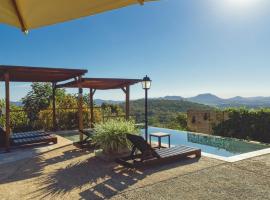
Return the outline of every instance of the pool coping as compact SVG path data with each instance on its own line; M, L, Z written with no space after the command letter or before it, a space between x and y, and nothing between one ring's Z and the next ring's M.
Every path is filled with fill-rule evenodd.
M266 148L266 149L259 150L250 152L237 155L229 157L224 157L208 153L202 152L202 156L203 156L220 160L233 163L234 162L235 162L251 158L268 154L270 154L270 148Z

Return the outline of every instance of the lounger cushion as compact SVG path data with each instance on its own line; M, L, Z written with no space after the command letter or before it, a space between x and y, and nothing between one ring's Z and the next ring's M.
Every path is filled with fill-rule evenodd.
M31 138L36 137L45 136L49 135L49 133L42 131L30 131L28 132L14 133L11 135L11 139L13 140L16 139Z
M155 150L155 151L160 157L161 158L173 157L174 156L187 153L195 151L199 150L198 149L190 147L184 146L175 146L177 147L165 148Z
M41 136L37 137L27 138L16 139L12 140L12 144L15 145L23 145L27 144L42 143L48 143L52 142L56 143L57 142L57 138L53 135L48 135L46 136Z

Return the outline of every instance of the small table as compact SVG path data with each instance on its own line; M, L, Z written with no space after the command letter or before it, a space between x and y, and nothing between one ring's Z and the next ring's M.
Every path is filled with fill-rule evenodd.
M161 148L167 148L161 145L161 138L166 137L168 137L168 146L170 149L170 138L171 134L159 132L156 133L152 133L148 136L150 136L149 140L150 138L150 146L151 144L151 138L153 137L157 137L158 139L158 146L159 150Z

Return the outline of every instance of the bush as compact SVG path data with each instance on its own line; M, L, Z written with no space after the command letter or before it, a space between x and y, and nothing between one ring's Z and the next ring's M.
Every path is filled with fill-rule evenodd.
M126 137L127 134L138 134L139 130L135 128L135 124L133 121L119 120L109 120L105 122L104 123L96 124L94 129L95 133L93 140L96 144L102 148L105 153L120 153L121 151L126 149L130 147L130 143L128 141Z
M270 110L268 109L254 110L249 110L241 108L242 109L230 109L226 110L229 114L229 119L213 127L213 132L215 135L219 135L221 136L239 138L239 139L256 140L261 142L270 143Z
M11 111L10 116L10 123L12 132L20 132L27 131L31 130L30 121L27 116L27 115L22 109L22 108L13 104L11 104L10 107ZM5 113L0 112L0 126L5 127L5 123L6 119ZM2 98L2 100L0 100L0 110L2 110L2 108L5 108L5 102Z

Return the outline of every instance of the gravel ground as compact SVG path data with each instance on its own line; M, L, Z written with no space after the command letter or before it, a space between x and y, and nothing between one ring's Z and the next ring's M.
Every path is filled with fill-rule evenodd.
M164 166L138 170L129 170L117 165L113 163L107 163L95 158L92 151L81 150L71 145L45 153L34 158L30 158L6 164L0 165L0 200L13 199L88 199L92 200L97 199L137 199L135 200L144 199L152 200L165 199L240 199L251 200L262 199L270 199L270 155L258 157L234 163L228 163L204 157L198 160L194 159L187 159L179 162Z

